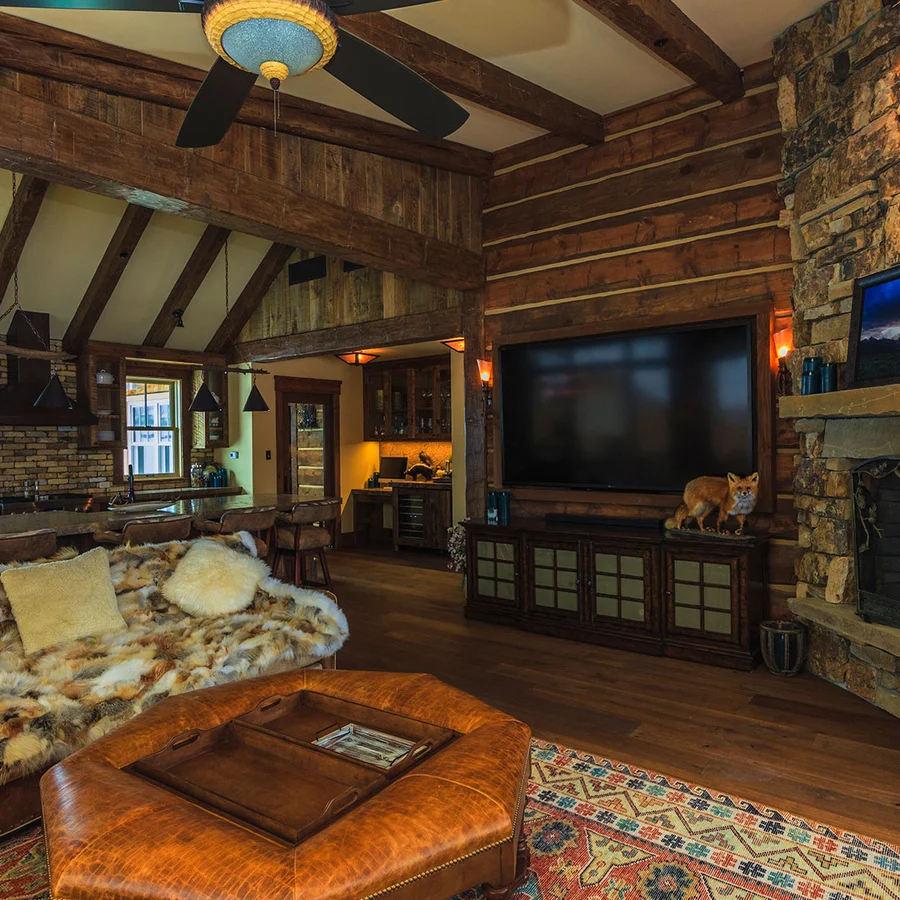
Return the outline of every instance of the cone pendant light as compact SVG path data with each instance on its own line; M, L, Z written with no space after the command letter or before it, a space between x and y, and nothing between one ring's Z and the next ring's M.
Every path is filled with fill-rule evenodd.
M54 373L43 390L34 402L33 406L36 408L59 409L72 409L72 404L65 392L62 384L57 374Z
M219 404L210 390L205 381L202 381L190 405L189 410L191 412L205 413L210 412L219 412L221 409Z
M243 412L269 412L270 408L256 385L254 377L251 389L243 408Z

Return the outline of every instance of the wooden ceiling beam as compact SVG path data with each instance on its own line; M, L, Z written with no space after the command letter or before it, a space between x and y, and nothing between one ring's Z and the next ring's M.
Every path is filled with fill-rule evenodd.
M456 96L552 132L586 143L597 143L604 139L602 116L546 89L384 13L371 13L341 18L341 27L399 60L443 90Z
M397 346L451 338L460 335L463 329L462 312L458 306L438 311L377 319L366 322L238 343L229 358L233 361L243 360L260 361L310 357L351 352L386 346Z
M463 290L482 286L485 280L481 253L446 242L230 166L194 152L121 129L115 125L0 86L0 167L23 171L64 184L281 243L306 248L445 287Z
M0 60L5 68L62 82L82 85L115 94L186 110L205 76L204 71L64 31L39 23L0 13ZM470 175L487 176L493 171L491 153L457 143L432 139L409 129L282 93L278 130L293 135ZM272 92L258 86L241 109L237 122L267 128L272 127Z
M671 0L584 0L587 4L616 26L724 103L736 100L744 95L744 86L740 67Z
M231 232L227 229L212 225L208 225L143 341L143 346L154 347L164 347L177 325L175 311L185 312L225 244Z
M63 349L70 353L79 353L83 350L122 276L153 214L153 210L140 206L129 204L73 317L63 337Z
M10 209L0 232L0 301L4 297L42 204L49 182L26 174L21 180L17 188L16 201Z
M284 244L274 243L251 277L206 348L206 353L224 353L238 338L240 333L262 301L277 276L286 265L295 248Z

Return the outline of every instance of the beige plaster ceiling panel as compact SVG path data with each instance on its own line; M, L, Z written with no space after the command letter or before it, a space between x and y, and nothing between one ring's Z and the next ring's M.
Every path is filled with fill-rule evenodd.
M23 308L50 313L51 337L62 337L90 282L126 207L124 202L51 183L24 250L19 265L20 301ZM9 172L0 172L1 191L0 213L5 219L10 203ZM4 299L3 309L13 300L13 287L11 282Z
M185 328L175 330L166 346L176 349L203 350L225 317L224 250L219 256L197 293L184 317ZM229 266L230 296L232 305L271 246L271 242L255 237L233 232L229 239Z
M175 282L183 269L205 229L204 223L155 211L126 269L92 335L93 339L134 344L142 343Z

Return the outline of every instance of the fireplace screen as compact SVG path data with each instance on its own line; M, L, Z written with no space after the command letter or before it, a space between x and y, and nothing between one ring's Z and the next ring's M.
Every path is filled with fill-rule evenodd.
M900 457L872 459L853 469L854 530L859 614L868 621L900 627Z

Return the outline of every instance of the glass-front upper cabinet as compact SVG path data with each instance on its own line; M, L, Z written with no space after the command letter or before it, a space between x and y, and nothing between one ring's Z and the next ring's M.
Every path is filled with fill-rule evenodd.
M385 377L380 373L370 378L367 372L365 379L365 403L364 412L365 424L364 426L367 440L377 440L385 438L388 433L388 414L387 393L385 387Z
M410 404L409 373L406 369L388 372L386 376L386 387L390 400L390 436L397 438L410 437Z
M450 441L452 433L451 381L449 361L441 357L427 358L368 365L364 371L364 425L366 440L373 441L405 439Z

